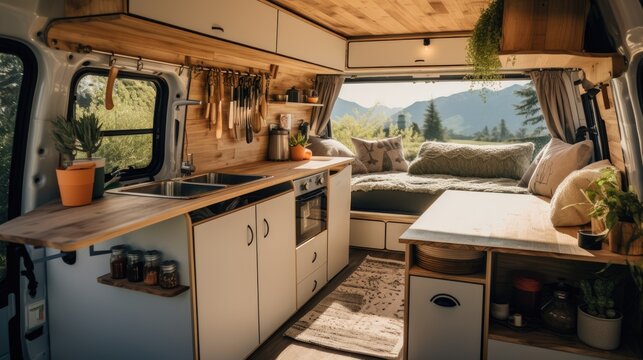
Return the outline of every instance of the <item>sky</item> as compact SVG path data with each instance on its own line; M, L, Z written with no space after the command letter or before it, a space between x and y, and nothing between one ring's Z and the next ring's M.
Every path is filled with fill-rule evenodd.
M410 105L417 101L422 101L450 95L461 92L468 91L471 83L467 81L451 81L429 82L419 81L415 83L411 82L387 83L352 83L344 84L340 92L339 97L345 100L355 102L364 107L369 108L379 103L390 108L398 107L402 108ZM501 81L498 85L493 87L492 90L499 90L517 84L522 85L526 84L529 80L522 80L518 81Z

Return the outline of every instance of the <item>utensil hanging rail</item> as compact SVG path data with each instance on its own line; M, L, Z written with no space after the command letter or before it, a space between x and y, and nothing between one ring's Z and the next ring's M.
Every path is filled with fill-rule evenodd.
M238 71L230 69L209 66L195 65L191 65L189 66L184 64L174 63L156 60L134 56L111 52L96 50L91 49L91 53L106 55L112 58L121 58L133 60L139 62L145 62L169 66L176 67L180 76L184 70L191 69L199 71L212 71L243 76L270 76L270 72L258 72L254 73L247 71Z

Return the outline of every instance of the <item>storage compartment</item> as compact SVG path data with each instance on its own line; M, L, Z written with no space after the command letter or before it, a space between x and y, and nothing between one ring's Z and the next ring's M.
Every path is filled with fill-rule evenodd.
M300 282L321 266L327 262L327 231L324 231L298 247L296 250L297 270L297 282Z
M346 41L339 37L286 13L279 11L277 53L324 66L344 71L345 65Z
M351 167L350 165L339 171L331 171L329 182L328 211L328 269L327 278L331 279L344 268L348 265L349 261L350 222L346 220L350 218L350 210L351 200L350 196L351 172Z
M302 306L316 294L325 285L327 281L326 274L326 263L322 263L320 267L307 277L297 284L297 307L298 309Z
M540 360L544 359L551 360L587 360L598 359L600 358L552 350L548 349L518 344L509 343L495 340L489 340L488 345L488 359L499 360L513 360L517 359L524 360Z
M425 45L425 39L389 40L367 41L353 41L348 43L348 68L398 67L419 66L432 66L461 65L465 64L467 38L434 38L429 40L431 44Z
M481 355L483 304L483 285L414 276L410 276L408 324L408 360L422 359L479 359Z
M386 225L386 249L390 250L399 251L405 251L406 245L399 242L399 238L412 224L402 223L388 222Z
M385 226L385 222L380 221L376 221L355 219L351 219L350 224L350 245L353 246L377 249L385 249L385 239L386 233Z
M193 31L257 48L274 52L276 51L277 32L277 9L255 0L190 0L179 3L172 0L129 0L129 12L138 15Z

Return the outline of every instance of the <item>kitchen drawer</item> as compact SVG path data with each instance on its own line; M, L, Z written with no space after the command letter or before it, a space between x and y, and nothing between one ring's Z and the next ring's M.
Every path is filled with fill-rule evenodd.
M302 306L309 300L326 284L327 280L326 267L326 263L323 263L311 274L298 283L297 288L297 307L298 309Z
M399 238L412 224L403 223L389 222L386 225L386 249L390 250L399 251L405 251L406 245L399 242Z
M318 235L301 245L296 249L297 271L297 282L300 282L316 270L323 264L327 263L327 230Z
M490 339L488 343L488 359L493 360L512 360L516 359L525 360L539 360L543 359L552 360L598 360L598 358L572 353L558 351L519 344L504 342Z
M253 0L186 0L179 2L172 0L129 0L129 9L130 13L197 32L272 52L276 52L278 10L259 1ZM221 27L224 31L211 29L214 27Z
M376 221L355 219L351 219L350 226L350 245L360 247L378 249L385 249L385 235L386 237L385 223L381 221Z
M421 277L411 276L409 293L408 360L425 359L479 359L481 354L482 332L483 294L483 285Z

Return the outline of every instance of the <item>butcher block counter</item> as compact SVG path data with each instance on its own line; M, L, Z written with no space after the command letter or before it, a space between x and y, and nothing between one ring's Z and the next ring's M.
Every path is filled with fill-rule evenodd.
M348 165L353 159L338 157L314 157L310 161L297 161L275 162L263 161L215 170L221 172L239 174L263 175L272 177L255 182L222 189L210 195L188 200L109 194L87 206L75 207L64 207L59 202L45 205L8 222L0 225L0 240L58 249L62 251L73 251L143 228L186 213L207 206L255 191L323 171Z

